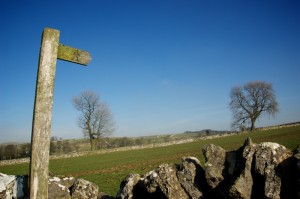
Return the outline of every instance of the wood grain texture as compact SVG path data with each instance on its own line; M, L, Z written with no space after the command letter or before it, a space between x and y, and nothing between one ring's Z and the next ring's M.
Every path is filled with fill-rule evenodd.
M31 148L30 171L30 198L35 199L48 199L48 176L49 156L50 134L51 128L52 110L54 87L54 83L56 67L58 44L60 32L54 29L45 28L43 34L40 54L36 87L35 99L32 129Z
M70 46L66 46L61 44L59 44L57 58L63 60L76 63L79 64L87 66L91 60L91 56L90 56L89 52L71 47Z

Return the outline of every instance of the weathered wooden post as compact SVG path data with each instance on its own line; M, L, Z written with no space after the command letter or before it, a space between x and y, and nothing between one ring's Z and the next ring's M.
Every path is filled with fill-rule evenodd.
M52 110L56 64L56 58L84 65L86 65L90 62L91 58L88 52L59 44L59 40L60 32L57 30L49 28L45 28L43 33L40 53L36 87L35 100L33 116L31 146L30 171L30 198L37 199L48 199L48 173L49 157L50 135L51 128Z

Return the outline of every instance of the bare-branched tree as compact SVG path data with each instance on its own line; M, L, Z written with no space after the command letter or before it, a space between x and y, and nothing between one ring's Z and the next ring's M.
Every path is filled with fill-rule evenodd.
M80 95L73 98L73 104L76 109L81 112L78 122L79 127L83 129L84 136L88 138L90 141L91 146L91 150L94 150L97 146L98 148L102 138L110 136L113 133L115 125L114 121L113 116L107 104L100 101L99 96L93 92L89 91L83 91Z
M275 93L272 87L272 84L261 81L254 81L256 82L251 82L244 85L245 86L240 86L232 88L230 96L231 98L230 107L233 113L233 120L232 127L235 129L244 126L248 121L250 124L250 131L253 131L255 128L255 123L259 117L265 113L274 116L278 111L278 104L276 100Z

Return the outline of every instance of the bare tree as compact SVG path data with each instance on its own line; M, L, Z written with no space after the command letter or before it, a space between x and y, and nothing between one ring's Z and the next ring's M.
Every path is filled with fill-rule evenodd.
M73 104L76 109L81 112L81 116L79 118L78 123L79 127L83 129L84 136L88 138L90 141L91 146L91 150L94 150L96 146L99 146L101 139L110 135L111 135L114 130L115 123L114 122L113 116L107 104L100 101L99 96L93 92L89 91L83 91L80 95L73 98Z
M250 131L253 131L255 128L255 123L259 117L265 113L274 116L278 111L278 105L273 88L272 89L272 84L261 81L254 81L256 82L251 82L244 85L245 86L240 86L232 88L230 96L231 98L230 107L233 113L233 120L232 127L237 128L243 126L247 122L251 123Z

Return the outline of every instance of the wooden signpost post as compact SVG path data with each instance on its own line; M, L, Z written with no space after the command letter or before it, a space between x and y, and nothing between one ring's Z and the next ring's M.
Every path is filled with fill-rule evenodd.
M88 52L59 44L59 38L60 34L59 30L49 28L45 28L43 32L39 61L38 71L36 85L35 102L34 107L32 129L31 146L30 171L30 199L48 199L48 174L49 156L50 136L51 126L52 110L56 64L57 59L73 62L78 64L87 65L91 60L90 54Z

